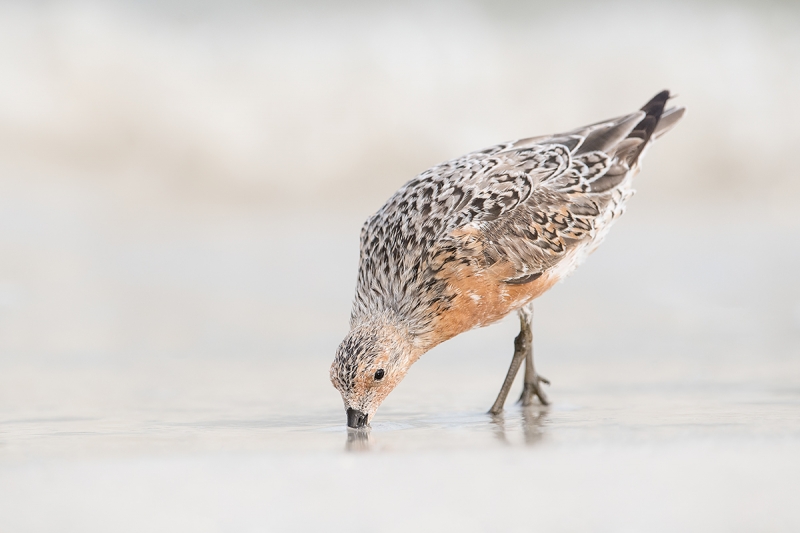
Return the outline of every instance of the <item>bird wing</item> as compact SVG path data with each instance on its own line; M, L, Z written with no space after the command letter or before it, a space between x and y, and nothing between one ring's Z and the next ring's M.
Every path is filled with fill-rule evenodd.
M452 256L468 260L474 266L486 268L502 265L506 283L519 284L533 281L560 262L571 252L588 243L599 244L598 237L614 218L620 215L626 199L633 192L623 183L638 170L639 159L652 137L661 135L675 124L682 114L684 109L663 110L670 93L663 91L639 111L557 135L523 139L470 154L450 166L476 168L476 172L467 179L459 175L452 183L460 183L466 193L450 216L450 223L438 246ZM666 119L662 128L658 128L661 117Z
M405 184L364 225L361 232L360 263L353 317L388 306L405 317L417 306L419 293L434 294L434 298L448 299L445 278L457 265L470 265L472 272L493 268L504 275L501 280L511 284L530 282L560 262L581 243L597 243L608 222L619 214L628 192L620 184L637 169L639 158L652 137L661 135L679 119L683 109L663 111L670 94L664 90L639 111L557 135L523 139L490 147L432 167ZM671 118L659 124L659 117Z

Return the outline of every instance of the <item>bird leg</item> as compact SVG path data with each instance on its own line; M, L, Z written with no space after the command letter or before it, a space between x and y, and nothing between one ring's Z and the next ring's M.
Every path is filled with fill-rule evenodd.
M520 332L514 341L514 345L515 349L511 364L508 371L500 391L493 405L489 411L490 414L497 415L503 411L503 407L511 387L520 367L528 352L532 339L529 322L530 314L522 308L518 312L520 320Z
M542 405L549 405L549 401L541 385L543 383L550 385L549 380L537 374L535 370L533 359L532 324L533 312L533 305L530 304L520 310L521 329L526 331L528 340L527 344L526 361L526 365L524 377L524 387L518 402L525 406L531 406L534 394L538 398ZM527 319L523 319L523 312L527 314Z
M520 400L524 406L530 405L534 393L544 405L548 405L548 401L540 386L541 382L549 384L547 380L536 374L533 364L532 345L532 331L531 327L532 313L532 305L520 309L518 313L520 320L520 332L514 342L515 349L512 361L500 391L489 413L495 415L501 413L511 387L523 361L526 360L525 384Z

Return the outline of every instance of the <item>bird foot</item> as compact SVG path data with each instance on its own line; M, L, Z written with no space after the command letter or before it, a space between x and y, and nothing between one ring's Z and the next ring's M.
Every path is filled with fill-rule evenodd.
M546 406L550 403L541 385L542 383L550 385L550 381L539 374L534 374L534 378L532 382L525 381L522 393L519 399L519 403L526 407L532 404L534 395L538 398L541 404Z

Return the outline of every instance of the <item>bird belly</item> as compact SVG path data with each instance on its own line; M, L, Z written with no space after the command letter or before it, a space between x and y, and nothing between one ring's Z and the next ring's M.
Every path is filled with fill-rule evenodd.
M528 283L517 285L505 284L496 272L484 271L464 276L458 276L448 282L449 288L455 296L450 307L435 319L431 339L431 347L468 330L489 325L498 321L510 313L519 309L548 290L559 280L559 276L546 273L537 279Z

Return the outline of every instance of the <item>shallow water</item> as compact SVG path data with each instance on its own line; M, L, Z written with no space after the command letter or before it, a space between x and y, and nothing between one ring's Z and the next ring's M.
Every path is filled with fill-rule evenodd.
M774 376L736 381L705 376L654 377L645 367L663 370L670 365L644 365L634 371L618 361L609 365L551 365L553 406L522 409L511 404L502 418L484 413L503 371L456 370L438 361L414 370L422 378L404 384L379 413L370 432L345 430L343 413L331 388L287 387L297 375L325 374L325 360L308 364L286 365L253 361L235 364L226 361L151 363L112 369L86 367L3 372L4 398L33 400L29 409L4 405L0 434L0 522L10 531L124 531L272 531L277 530L390 531L458 529L469 531L549 530L654 531L792 531L800 524L795 504L800 473L800 391L796 362L774 367ZM574 377L588 366L599 379ZM8 392L11 381L19 384L20 390Z

